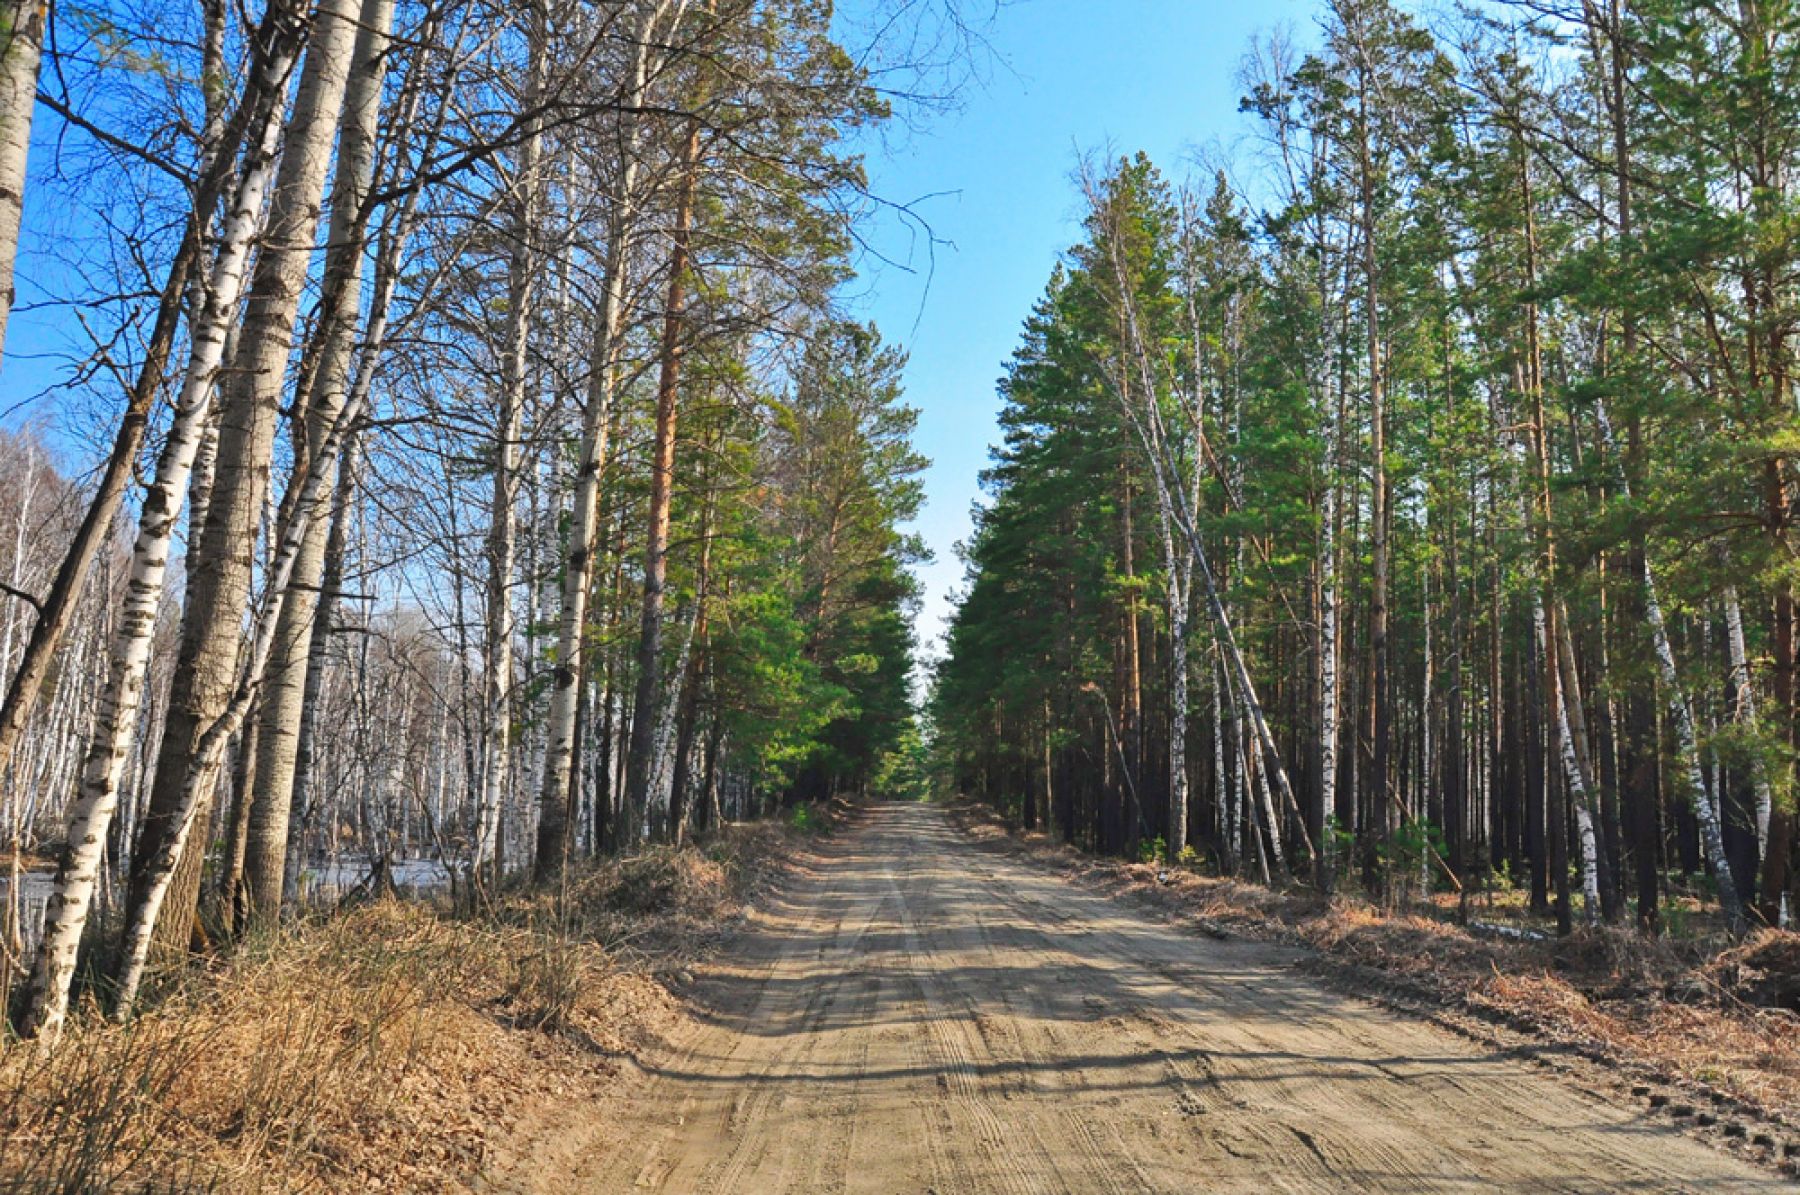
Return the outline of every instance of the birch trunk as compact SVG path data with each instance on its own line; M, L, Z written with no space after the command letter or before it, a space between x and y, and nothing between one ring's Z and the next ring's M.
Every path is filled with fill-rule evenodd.
M1756 728L1758 720L1755 694L1750 671L1741 608L1735 585L1725 588L1724 602L1736 708L1736 720L1745 727ZM1773 808L1773 796L1767 768L1761 753L1753 752L1751 762L1759 868L1765 859Z
M1336 567L1337 480L1335 450L1330 455L1325 486L1321 498L1321 518L1318 556L1319 568L1319 631L1318 635L1319 709L1319 762L1317 826L1322 837L1328 842L1327 819L1335 814L1340 706L1338 655L1338 583ZM1325 850L1318 852L1315 870L1316 886L1327 892L1333 883L1332 864ZM1328 442L1335 446L1335 428L1328 431Z
M44 35L50 9L50 0L3 0L0 4L0 351L3 351L8 319L15 297L14 274L26 181L26 172Z
M1699 826L1701 844L1718 886L1721 909L1730 932L1740 935L1746 927L1746 914L1735 884L1725 847L1719 811L1711 800L1701 766L1694 719L1679 674L1648 553L1643 554L1640 576L1646 619L1649 626L1660 679L1663 685L1668 712L1676 733L1678 755L1689 790L1690 803ZM1616 467L1621 460L1604 401L1596 401L1595 410L1604 444ZM1618 480L1628 501L1631 497L1631 481L1621 468Z
M1268 777L1281 798L1281 806L1296 818L1304 848L1309 858L1316 852L1277 745L1239 645L1204 544L1197 530L1195 504L1189 500L1184 475L1173 455L1160 406L1153 397L1157 392L1154 350L1146 343L1123 264L1115 251L1111 259L1115 278L1138 387L1147 398L1140 408L1130 402L1124 378L1112 378L1114 392L1145 453L1161 506L1167 509L1200 577L1221 652L1238 699L1238 707L1251 723ZM1083 178L1084 188L1095 211L1101 210L1100 191L1092 178ZM1277 823L1271 822L1271 832L1279 837Z
M1558 746L1566 783L1576 814L1581 855L1584 920L1591 924L1598 920L1600 900L1597 860L1598 850L1586 773L1578 758L1568 712L1571 699L1557 671L1549 671L1546 678L1552 689L1552 709ZM1551 627L1541 598L1533 596L1534 625L1546 660L1555 660L1560 653L1556 632Z
M509 790L511 752L510 713L514 665L511 596L515 563L520 429L528 386L528 356L536 290L536 200L543 138L536 121L532 121L518 152L511 196L507 325L496 425L496 445L487 554L489 567L484 630L484 750L474 863L478 877L491 861L501 804ZM546 70L545 17L541 3L530 3L526 26L531 73L524 100L528 111L537 108Z
M1169 777L1170 788L1167 845L1169 862L1178 862L1186 846L1189 796L1187 756L1187 733L1189 706L1188 644L1189 634L1188 587L1175 581L1177 570L1170 568L1169 606L1171 653L1171 715Z
M359 470L359 426L353 421L347 425L339 459L323 462L323 467L336 469L336 480L309 643L305 685L295 741L292 787L282 883L283 901L297 900L301 862L299 829L312 809L310 793L318 700L343 577ZM415 226L422 188L408 189L396 214L385 229L376 254L372 292L352 384L345 406L358 412L367 411L378 365L386 346L393 295L400 277L402 259ZM401 127L411 129L422 98L417 90L407 97L399 117ZM436 126L422 140L436 141L443 117L440 112ZM320 513L316 508L309 516L309 521Z
M1222 659L1215 651L1217 666L1212 669L1211 700L1214 776L1215 817L1223 868L1227 873L1236 872L1238 852L1231 809L1232 804L1227 766L1226 738L1223 690L1227 684Z
M1176 861L1186 846L1189 793L1186 746L1189 705L1189 681L1188 668L1193 560L1188 553L1180 549L1173 525L1175 515L1160 484L1157 488L1158 504L1158 525L1163 547L1170 644L1170 713L1168 827L1166 846L1169 862ZM1197 500L1200 466L1195 464L1195 494ZM1196 445L1196 458L1202 456Z
M358 330L368 222L367 199L373 181L376 137L395 0L364 0L341 121L324 272L324 301L317 334L318 356L304 402L304 439L296 444L296 473L302 473L319 454L347 400ZM327 508L336 489L337 460L320 460L325 475L318 507L309 512L269 666L269 681L259 706L253 790L250 794L245 865L247 911L254 919L274 916L282 904L302 708L311 686L311 648L332 521Z
M185 774L176 805L170 810L169 834L142 861L143 887L139 902L130 910L117 982L115 1016L122 1020L130 1016L145 972L164 905L175 890L178 871L184 860L199 856L186 850L192 831L205 814L206 797L226 747L257 698L275 642L294 569L313 515L319 508L332 470L329 463L338 459L349 429L361 415L360 403L351 402L340 413L291 500L284 503L275 534L278 545L271 558L261 608L254 611L255 636L222 711L197 737L193 765Z
M627 276L636 217L636 185L642 125L631 110L643 106L651 73L651 40L671 4L664 2L648 6L636 32L631 73L620 123L618 175L606 250L601 307L591 366L573 508L573 522L563 576L554 679L547 716L546 751L539 802L540 828L553 819L566 826L581 684L586 656L584 636L600 522L600 502L626 306ZM552 874L561 866L562 843L553 842L554 858L545 858L541 849L536 864L540 875ZM685 0L673 6L677 15L685 6Z
M152 406L161 392L192 282L205 270L203 244L215 208L237 169L237 148L247 142L261 144L257 133L286 84L295 51L287 43L295 34L297 3L289 2L270 7L256 36L257 51L244 94L230 120L207 132L209 151L193 193L193 201L184 234L163 287L151 333L115 439L81 523L40 606L37 621L0 706L0 773L5 770L69 627L86 582L132 478L149 423ZM204 324L204 305L198 304L192 327ZM282 55L287 55L278 72L271 69Z
M204 824L210 776L189 775L202 765L202 738L230 702L242 644L243 612L249 607L258 529L268 488L275 427L293 341L295 321L313 251L325 181L343 102L360 10L358 0L323 0L314 14L307 52L270 202L268 224L250 286L239 354L221 389L219 469L208 517L192 552L174 684L139 849L132 862L127 921L158 920L150 898L156 882L150 860L161 858L188 832L179 814L188 792L198 792L203 806L196 820ZM198 895L202 851L185 860L157 942L171 958L185 951Z
M274 174L285 88L305 29L295 15L298 3L270 13L264 24L265 41L255 85L261 97L247 96L245 109L260 105L259 127L241 168L237 190L219 236L202 318L191 328L189 358L169 435L158 458L155 479L143 500L126 589L117 614L106 685L100 696L79 790L71 805L67 843L47 909L44 938L34 968L24 1031L54 1041L64 1022L77 953L100 872L110 823L117 807L123 770L132 750L157 615L164 591L169 553L198 443L212 399L230 320L241 296L250 249L260 229L264 200ZM185 286L165 290L164 304L179 307ZM191 222L189 240L198 246L198 228Z

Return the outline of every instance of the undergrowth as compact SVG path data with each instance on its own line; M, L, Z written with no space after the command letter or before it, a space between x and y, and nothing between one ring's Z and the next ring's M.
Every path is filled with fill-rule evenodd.
M1437 916L1385 909L1372 902L1342 895L1329 900L1304 890L1283 891L1186 869L1086 856L1036 835L1020 835L983 806L962 805L957 820L978 837L1013 835L1019 847L1105 891L1160 908L1212 935L1284 940L1308 946L1333 962L1384 972L1448 1004L1714 1088L1797 1124L1800 1119L1800 934L1765 929L1738 943L1721 934L1650 939L1622 927L1582 928L1567 938L1522 939L1481 934Z
M651 1039L675 1016L675 1000L655 977L660 968L677 967L718 938L737 905L768 879L787 852L793 833L777 824L736 827L700 848L663 849L574 871L557 891L526 890L509 894L477 917L386 899L243 944L230 959L192 969L128 1026L107 1024L92 1007L80 1008L54 1049L23 1041L0 1045L0 1190L28 1192L136 1191L341 1191L348 1186L440 1190L475 1181L508 1110L539 1094L600 1086L622 1057Z

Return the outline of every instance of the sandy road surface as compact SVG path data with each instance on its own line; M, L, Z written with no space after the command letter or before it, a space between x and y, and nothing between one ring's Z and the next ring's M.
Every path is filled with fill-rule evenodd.
M1647 1120L1641 1110L1613 1107L1445 1032L1324 989L1289 969L1293 954L1263 945L1204 941L1136 918L1115 904L1011 860L976 850L927 806L877 807L834 841L701 982L706 1022L617 1106L546 1133L522 1189L593 1192L922 1193L1523 1190L1692 1191L1791 1190L1777 1180Z

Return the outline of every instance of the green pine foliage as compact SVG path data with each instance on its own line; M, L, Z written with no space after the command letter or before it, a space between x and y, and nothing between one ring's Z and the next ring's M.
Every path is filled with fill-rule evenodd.
M1243 161L1175 187L1141 154L1090 168L1089 220L1048 281L1001 382L1002 430L965 558L968 577L929 702L934 779L1083 845L1123 853L1168 834L1172 708L1168 568L1203 547L1280 758L1259 749L1201 588L1192 599L1186 748L1188 837L1222 866L1270 870L1272 849L1336 844L1315 879L1394 894L1420 883L1499 887L1495 876L1527 876L1534 907L1578 900L1582 859L1576 813L1594 819L1602 913L1656 927L1667 875L1707 891L1698 801L1718 805L1737 887L1773 918L1789 885L1796 706L1794 467L1800 420L1793 379L1800 292L1800 5L1639 3L1568 10L1499 4L1434 27L1388 0L1331 0L1311 55L1276 36L1248 57ZM1376 479L1388 487L1390 771L1375 776L1371 612ZM1560 682L1535 610L1566 626L1587 784L1566 772L1553 710ZM1321 777L1326 604L1336 631L1336 772ZM1162 534L1152 483L1158 468L1177 479L1192 508L1192 540ZM1681 699L1693 710L1706 793L1692 793L1668 712ZM1754 718L1739 699L1725 624L1730 600L1741 606ZM1682 693L1659 679L1646 576L1663 611ZM1266 813L1258 790L1277 763L1293 779L1298 807ZM1375 469L1371 393L1385 392L1385 456ZM1171 431L1160 449L1141 430L1151 408Z

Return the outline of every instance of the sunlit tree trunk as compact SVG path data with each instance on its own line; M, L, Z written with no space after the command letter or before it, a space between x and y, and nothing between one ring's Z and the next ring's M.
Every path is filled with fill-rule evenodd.
M531 120L517 154L509 199L508 287L504 350L496 413L484 637L484 748L474 861L478 872L490 865L501 804L510 788L514 667L512 602L516 549L516 514L519 478L519 441L529 382L529 352L536 299L538 195L543 139L538 121ZM544 8L534 1L527 5L526 36L530 61L524 102L529 111L539 105L548 58Z
M348 430L361 415L354 403L344 409L278 517L273 535L277 545L268 564L265 589L259 607L251 612L255 632L222 711L198 736L194 762L170 812L168 837L148 849L137 874L142 877L141 902L129 911L117 976L114 1015L122 1020L131 1015L149 959L161 911L176 889L177 873L184 859L193 858L187 843L205 811L206 796L231 737L239 732L260 691L291 579L311 519L326 491L329 465L342 451ZM392 770L406 761L403 749L386 752ZM400 743L405 744L408 708L403 715ZM391 829L393 818L386 817L383 826Z
M265 234L250 287L239 351L221 387L219 470L208 518L192 551L174 684L138 853L133 857L126 920L136 926L166 910L154 938L169 959L186 950L199 890L203 850L181 861L172 899L152 901L150 860L163 856L181 832L179 811L189 790L200 793L199 821L204 822L212 777L189 775L201 766L200 742L228 705L239 667L244 613L250 603L256 541L269 483L274 432L294 337L295 322L313 251L325 183L343 102L361 6L356 0L325 0L314 14L305 63L283 145Z
M273 178L284 107L282 100L304 29L295 4L268 16L253 92L245 107L257 109L250 149L241 165L236 192L218 237L202 319L191 328L189 358L169 435L158 458L154 480L143 500L126 588L117 616L106 685L101 694L78 793L70 808L67 843L47 910L45 932L35 967L24 1030L54 1039L63 1024L78 949L94 894L125 764L131 752L172 542L201 432L213 395L229 325L241 296L251 247L260 230L264 200ZM180 304L185 286L165 291L164 304ZM190 241L198 243L197 225L189 224Z
M14 275L26 183L26 170L45 30L51 6L49 0L5 0L0 3L0 351L4 348L8 318L15 298Z
M325 309L320 318L313 375L303 400L303 439L296 444L296 471L303 471L322 448L346 403L358 334L369 213L365 209L375 165L375 146L395 0L364 0L341 121L324 270ZM283 605L265 694L260 706L253 788L247 825L245 876L249 913L269 918L281 907L299 735L307 692L317 693L310 676L311 649L332 521L328 508L336 491L337 461L320 462L326 473L319 506L307 513L307 531L296 559L290 592Z
M602 279L601 309L598 314L575 485L568 552L565 558L553 682L547 715L546 751L539 802L539 830L535 869L540 878L556 875L563 865L581 682L586 662L586 622L600 525L600 503L627 302L628 274L636 223L637 181L642 122L630 110L643 105L651 73L652 39L671 7L678 13L686 5L662 3L649 6L636 29L626 111L621 114L616 168Z
M644 557L644 577L638 653L638 674L622 816L635 830L648 816L657 747L662 688L661 664L668 546L673 492L678 404L686 334L686 305L695 199L700 165L701 129L698 120L690 117L674 218L661 344ZM540 864L549 853L544 839L540 838Z
M278 52L277 31L293 20L292 5L274 5L267 13L257 39L267 52L250 71L247 89L230 121L216 120L212 114L218 104L210 100L206 150L182 239L170 266L136 378L129 392L123 417L82 519L48 592L37 602L37 620L0 705L0 773L4 773L68 630L96 559L130 483L175 344L183 312L197 277L205 273L205 236L237 166L237 150L268 115L277 88L285 88L288 67L277 78L264 69ZM208 9L207 81L209 88L223 88L213 42L223 40L222 14ZM203 305L196 305L195 326L204 322ZM228 343L221 359L230 360Z

